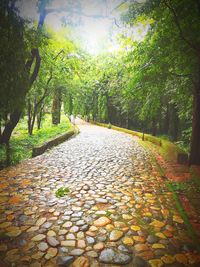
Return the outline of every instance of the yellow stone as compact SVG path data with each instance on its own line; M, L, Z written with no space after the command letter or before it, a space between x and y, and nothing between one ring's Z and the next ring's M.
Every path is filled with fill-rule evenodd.
M94 232L98 230L99 229L95 226L92 226L88 229L93 232Z
M163 262L161 260L157 259L154 259L149 261L151 267L162 267L163 266Z
M153 244L152 247L154 249L164 249L166 247L162 244L156 243L157 244Z
M183 219L179 216L178 215L174 215L173 217L173 221L181 224L184 223Z
M53 230L49 230L47 233L47 236L53 237L57 235L56 234Z
M176 261L178 262L186 265L188 262L188 260L185 254L176 254L175 257Z
M162 239L166 239L166 237L163 233L159 232L154 235Z
M80 257L78 258L73 262L72 267L89 267L89 259L84 257Z
M17 237L18 236L23 232L19 229L12 231L6 233L7 236L12 237Z
M171 264L175 262L175 260L173 256L169 255L165 254L167 255L165 255L162 257L161 258L162 261L167 264Z
M37 226L33 226L26 231L28 232L34 232L38 230L40 228Z
M153 197L153 195L149 193L146 193L145 196L148 197Z
M11 226L11 222L5 222L0 224L0 228L3 228L1 229L6 228L10 226Z
M44 253L42 252L38 252L34 254L31 256L31 257L36 260L41 259L43 257Z
M130 246L132 246L134 244L134 240L133 242L132 238L128 237L125 237L122 242L123 242L123 244Z
M117 230L113 230L110 234L110 241L116 241L120 239L123 235L124 233L121 231Z
M148 212L146 212L145 211L144 216L148 217L152 217L152 213Z
M166 223L156 220L155 220L151 223L150 224L150 225L155 227L162 228L165 224Z
M142 229L140 227L136 225L132 225L131 228L131 230L136 231L140 231Z
M127 220L131 220L133 217L131 215L127 214L124 214L122 215L123 219Z
M109 225L106 225L106 229L109 233L110 232L114 229L114 226L111 224L107 224Z
M95 221L94 222L94 226L98 227L102 227L112 222L111 221L109 218L102 216L104 217L101 217Z

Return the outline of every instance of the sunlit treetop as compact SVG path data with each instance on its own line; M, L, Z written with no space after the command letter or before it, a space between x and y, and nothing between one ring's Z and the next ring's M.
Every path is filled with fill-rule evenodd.
M19 0L18 5L22 16L33 21L38 19L40 10L44 7L44 3L47 3L46 7L48 14L45 19L45 24L52 28L55 31L59 31L63 27L72 28L73 35L73 39L81 44L82 48L92 54L97 54L103 51L112 52L117 51L120 47L119 43L117 39L119 33L124 34L132 38L137 40L141 38L146 34L147 28L144 24L140 23L134 28L126 29L120 19L121 15L126 12L129 6L132 1L114 0L83 0L77 1L55 0L37 1L33 0L27 1L23 0Z

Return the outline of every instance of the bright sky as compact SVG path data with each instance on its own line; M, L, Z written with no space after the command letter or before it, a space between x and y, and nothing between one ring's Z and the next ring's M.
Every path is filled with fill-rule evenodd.
M92 54L96 54L105 49L109 51L114 51L120 47L116 43L111 36L110 32L114 24L114 16L118 21L120 13L113 9L125 1L121 0L82 0L78 1L68 0L53 0L50 8L63 8L68 6L67 10L69 10L68 12L52 13L47 16L45 22L49 26L55 30L59 30L61 26L61 18L65 17L75 23L79 22L79 25L73 28L73 36L80 40L82 45L86 50ZM24 17L38 20L37 8L36 6L37 0L19 0L21 13ZM104 18L94 18L89 16L95 16L93 15L104 16ZM118 32L119 30L115 25L115 31ZM81 9L79 9L79 3L81 3ZM81 16L80 11L85 14Z

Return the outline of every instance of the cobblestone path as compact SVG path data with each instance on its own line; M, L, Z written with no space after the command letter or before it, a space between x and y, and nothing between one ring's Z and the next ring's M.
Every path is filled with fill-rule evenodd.
M160 176L156 166L151 160L148 152L137 143L137 139L129 135L100 127L85 124L80 126L81 133L76 137L54 148L50 151L36 158L24 162L15 167L0 172L0 266L34 267L47 266L51 267L58 266L89 267L108 266L128 266L143 267L147 266L162 267L200 266L200 255L196 252L182 219L176 209L172 194L167 189L163 180ZM68 187L70 191L67 196L60 198L55 197L56 190L63 186Z

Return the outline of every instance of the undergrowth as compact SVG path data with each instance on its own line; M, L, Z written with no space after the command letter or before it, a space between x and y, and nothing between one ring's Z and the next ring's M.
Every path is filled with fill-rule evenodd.
M41 129L34 128L33 135L31 136L28 135L27 126L27 119L25 118L21 120L15 129L10 141L10 155L11 165L14 165L25 159L31 158L32 152L33 147L41 145L45 142L61 134L66 132L72 128L71 124L65 115L61 115L61 123L58 125L52 125L51 119L51 115L47 114L43 122ZM0 146L0 164L2 167L5 165L6 155L6 150L5 146Z

